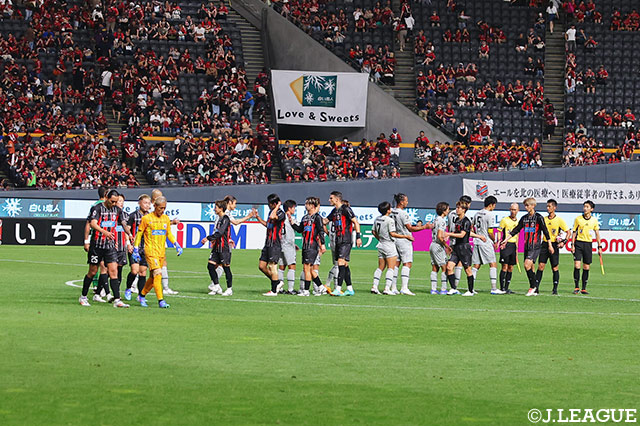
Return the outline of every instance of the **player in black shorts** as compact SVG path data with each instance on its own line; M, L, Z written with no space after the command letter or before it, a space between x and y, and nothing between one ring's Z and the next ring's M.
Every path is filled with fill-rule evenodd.
M79 300L80 304L84 306L90 306L87 299L87 295L93 278L97 272L99 264L103 261L107 268L110 279L110 284L114 299L113 303L114 307L123 308L130 307L120 300L117 261L117 255L115 237L116 227L121 225L126 233L130 236L127 225L121 210L116 204L118 201L118 192L115 190L110 190L104 203L97 204L92 209L90 215L90 225L94 232L91 238L88 254L88 258L89 270L83 281L82 295Z
M139 248L140 259L136 261L129 252L128 256L130 267L130 271L127 277L125 296L125 300L131 300L133 293L138 293L138 288L134 289L133 285L136 280L144 286L146 279L147 264L144 251L144 238ZM150 196L146 194L141 194L138 199L138 209L134 212L130 214L127 223L133 239L134 239L139 227L143 216L149 213L151 206L151 200Z
M304 290L297 295L301 296L310 296L310 286L312 279L317 290L322 284L317 271L314 267L316 261L326 250L324 242L324 226L323 221L318 213L320 204L320 199L316 197L307 197L305 204L307 212L299 224L295 223L292 216L289 214L289 220L293 229L302 234L303 238L302 253L302 257L304 276Z
M362 243L360 231L360 225L352 209L344 203L342 193L334 190L330 195L329 202L334 208L323 222L325 224L332 222L334 233L334 244L333 255L338 264L338 282L333 292L328 286L326 291L333 296L350 296L355 294L353 289L349 264L350 256L353 240L352 233L355 227L356 235L356 243L357 247L361 247ZM347 291L342 293L342 285L345 281L347 285Z
M208 294L213 295L218 294L219 279L216 269L221 265L224 271L227 283L227 290L221 295L230 297L233 293L232 286L232 273L230 268L231 254L231 249L229 244L230 230L231 224L230 217L226 214L227 208L227 202L224 200L219 200L215 202L215 213L219 216L214 233L204 238L200 243L204 244L208 242L212 243L212 250L208 262L208 270L211 280L214 285L214 289Z
M278 272L277 264L281 254L281 245L282 231L284 224L285 214L281 208L282 202L277 194L270 194L267 199L270 212L267 220L265 245L261 253L259 264L259 270L264 273L266 277L270 279L271 283L271 290L263 294L265 296L277 296L278 292L282 289L283 284L278 278Z
M540 253L542 243L542 236L546 237L549 253L553 254L555 251L550 239L549 233L543 217L540 213L535 212L536 200L533 198L528 198L523 201L528 214L521 217L515 228L504 236L501 248L506 247L507 241L513 236L517 235L523 229L525 233L524 238L525 242L524 253L525 260L524 265L529 281L530 287L526 296L534 296L538 294L538 288L539 284L536 279L536 274L534 270L535 263Z
M465 215L469 205L463 201L456 202L456 213L458 216L454 221L454 227L453 232L446 232L444 236L455 238L455 243L450 258L447 263L447 278L451 287L448 293L449 295L460 294L459 290L457 289L454 268L460 262L467 276L468 287L468 291L463 294L465 296L474 296L474 279L471 267L472 259L472 249L469 240L472 225L470 220Z

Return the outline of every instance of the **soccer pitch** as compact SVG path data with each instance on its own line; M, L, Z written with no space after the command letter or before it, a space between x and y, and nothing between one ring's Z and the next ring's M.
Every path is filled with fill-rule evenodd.
M171 286L181 294L166 297L172 308L159 310L153 292L147 298L150 308L142 309L134 300L127 311L96 302L87 308L78 305L81 281L86 271L86 255L81 248L0 246L1 339L0 424L261 424L444 424L527 425L529 409L561 409L640 408L640 289L637 256L607 256L605 277L594 263L589 284L590 296L573 295L572 262L568 255L561 258L560 296L551 296L551 268L546 269L539 297L524 297L526 276L515 271L511 287L517 295L491 296L488 266L478 272L476 297L430 295L428 254L416 253L410 286L417 296L376 296L369 293L377 252L353 252L351 265L356 296L339 298L282 296L265 298L270 283L257 269L259 251L233 251L234 291L233 297L208 296L207 250L187 250L179 259L168 249ZM320 275L324 282L331 258L325 253Z

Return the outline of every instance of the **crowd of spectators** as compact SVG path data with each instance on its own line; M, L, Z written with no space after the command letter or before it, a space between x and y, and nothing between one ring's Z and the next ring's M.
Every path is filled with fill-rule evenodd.
M28 133L23 138L12 132L5 136L0 143L0 159L5 157L9 177L18 187L31 187L45 189L59 189L88 188L105 185L111 187L135 187L139 185L131 168L121 161L120 150L111 138L103 138L88 134L79 135L69 138L51 133L36 137Z
M636 132L631 129L627 134L624 143L619 144L616 148L610 149L605 148L605 143L601 140L597 140L592 136L588 136L585 128L581 126L574 132L567 132L564 143L563 158L563 167L567 167L598 164L609 164L630 161L638 158L634 151L640 147L637 142L640 137L640 132Z

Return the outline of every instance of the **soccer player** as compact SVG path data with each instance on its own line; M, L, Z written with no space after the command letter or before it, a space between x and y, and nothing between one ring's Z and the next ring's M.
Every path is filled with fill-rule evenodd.
M329 202L334 208L327 217L322 221L326 224L331 221L335 234L335 243L334 258L338 263L338 282L333 292L327 286L327 291L330 295L337 296L354 296L354 292L351 279L351 272L349 266L350 254L352 246L352 234L354 227L356 232L356 243L357 247L361 247L362 243L360 231L360 225L350 206L343 204L343 197L341 192L335 191L330 193ZM342 293L342 285L345 281L347 285L347 291Z
M168 268L167 262L165 257L163 263L161 270L162 278L162 285L164 294L171 295L177 295L178 293L177 291L170 289L169 284ZM163 197L163 193L158 189L153 189L151 196L151 202L155 207L155 200L159 198L159 197ZM175 218L171 222L172 225L176 225L180 223L179 219Z
M267 198L268 204L270 211L266 225L267 230L264 248L262 250L259 262L259 269L271 282L271 290L263 294L265 296L277 296L283 286L283 282L278 279L277 263L281 255L281 245L282 231L285 219L285 214L281 208L282 203L278 195L274 194L270 194Z
M455 211L450 211L447 219L449 232L454 232L455 228L455 221L457 220L458 216L456 212L457 210L457 206ZM461 275L463 267L460 263L455 266L454 272L455 274L455 283L457 288ZM468 209L471 203L471 198L467 195L462 195L458 201L463 202ZM449 241L452 250L457 240L453 239Z
M378 267L375 271L371 293L380 294L378 288L380 279L384 270L388 270L385 277L385 288L382 294L389 295L397 295L392 290L394 271L398 257L397 245L395 243L394 238L401 239L408 239L411 243L414 239L411 234L401 234L396 231L396 221L390 217L391 213L391 206L389 202L385 201L378 205L378 210L381 215L376 218L374 222L372 232L375 238L379 241L377 246L378 254Z
M293 295L297 294L294 288L295 284L296 272L296 252L297 248L295 244L295 234L294 229L291 224L291 220L286 220L283 227L282 248L281 256L278 262L279 264L279 273L278 277L281 282L284 278L284 270L288 268L287 273L287 281L288 287L287 294ZM296 206L296 202L293 200L286 200L283 205L285 215L290 218L295 214Z
M504 291L507 294L515 294L509 287L513 272L513 266L517 263L518 247L518 235L513 235L507 242L506 246L500 250L500 256L501 269L500 276L500 289ZM508 232L511 232L518 224L517 214L519 213L519 207L518 203L512 203L510 206L510 215L505 217L500 221L499 228L502 240Z
M472 256L472 250L469 241L472 226L469 218L465 216L468 209L468 203L464 201L458 201L456 204L456 214L458 215L453 224L453 229L445 234L445 237L451 237L455 238L450 259L447 263L447 277L451 288L448 293L450 295L460 294L456 282L454 268L460 263L464 269L467 276L468 290L462 296L474 296L474 279L471 268Z
M132 258L139 262L140 260L140 250L141 244L144 238L144 252L150 273L145 285L140 291L137 299L142 307L148 307L147 302L145 297L154 287L160 308L169 308L170 305L166 303L163 298L162 273L162 267L164 263L165 251L165 246L167 238L175 246L178 257L182 254L183 250L176 240L171 231L171 221L168 216L164 214L168 200L163 196L159 196L154 203L154 211L144 216L141 221L134 243Z
M324 225L321 217L318 213L320 204L320 199L316 197L308 197L305 202L306 213L299 224L295 223L293 219L292 213L287 213L288 220L293 230L302 233L303 238L302 251L302 259L304 275L304 287L297 296L310 296L310 289L311 281L313 280L315 289L314 294L317 294L318 289L322 287L322 283L318 275L318 270L316 264L321 255L326 251L324 240Z
M221 296L230 296L233 294L232 285L232 273L230 268L231 256L231 249L229 243L230 231L231 223L229 215L227 213L227 202L224 200L219 200L215 202L215 211L219 218L216 224L215 231L210 235L204 238L200 243L204 244L208 242L212 243L212 250L208 262L208 270L211 280L215 287L209 294L214 295L218 294L217 289L219 286L219 276L216 269L222 265L226 278L227 284L227 289Z
M495 208L497 201L496 197L492 196L487 196L484 201L484 208L475 215L473 219L473 225L476 234L485 238L485 241L479 238L475 238L472 259L473 264L472 271L475 281L478 271L483 264L489 264L489 273L491 285L491 295L497 295L506 294L503 290L497 288L497 265L495 253L496 244L493 234L489 231L492 226L492 212Z
M589 294L586 289L588 282L590 267L592 260L592 243L593 239L591 234L592 230L596 236L598 254L602 255L602 249L599 231L599 224L597 218L593 217L592 213L595 208L595 204L589 200L583 203L583 215L579 216L575 219L573 227L574 237L574 242L572 246L572 251L574 259L574 281L575 287L574 294ZM582 281L582 290L579 286L581 261L583 266Z
M144 250L144 242L141 242L139 253L140 259L135 261L129 253L129 262L131 269L127 279L125 294L125 299L130 301L133 293L139 293L140 288L133 288L134 282L142 283L146 281L146 277L147 265ZM151 200L150 196L146 194L141 194L138 199L138 209L130 215L127 222L133 239L135 239L136 235L137 235L142 217L149 213L151 206ZM133 246L131 246L131 251L133 250Z
M504 237L501 246L502 250L506 247L507 241L513 236L517 236L522 229L525 232L524 237L525 242L524 253L525 260L524 265L528 278L530 286L526 296L538 296L538 283L536 280L536 275L534 271L534 266L541 250L542 240L542 236L546 237L549 253L553 254L555 250L551 242L549 233L543 217L535 211L536 201L534 198L528 198L523 201L528 213L520 218L518 224L512 231L508 231Z
M131 246L130 241L131 234L128 226L129 216L124 210L124 206L125 198L123 194L118 194L118 202L115 204L122 210L122 214L126 224L127 230L129 233L125 232L125 228L121 225L117 225L115 234L116 242L118 279L121 284L122 280L122 274L123 268L127 263L127 255ZM125 300L126 298L126 289L125 291Z
M254 209L243 218L233 218L231 212L236 209L237 199L231 195L226 195L224 199L227 205L226 215L229 217L231 225L238 225L243 223L253 217L257 217L257 211ZM220 265L215 269L218 276L218 282L224 272L227 282L227 283L232 282L232 275L229 267L229 275L227 276L224 268ZM210 292L208 294L212 295L216 294L223 295L223 291L219 284L216 286L212 281L208 288ZM233 249L233 241L229 239L229 248ZM229 255L229 261L231 261L231 249ZM216 220L214 226L217 225L218 218Z
M102 298L101 293L104 292L105 296L109 294L107 270L103 262L100 262L99 269L100 273L95 275L92 283L94 287L94 293L93 300L102 303L108 302ZM91 220L90 213L86 220L84 232L84 247L85 253L89 251L93 230L90 225ZM92 205L92 209L96 205L105 201L108 188L101 186L98 189L99 199Z
M337 286L339 269L337 261L334 255L335 247L335 232L333 228L333 224L329 224L329 226L325 225L325 232L329 237L329 247L331 251L331 257L333 265L329 271L325 284L320 291L323 293L326 293L326 289L331 287L333 281L334 287Z
M430 275L431 283L431 294L447 294L447 287L446 272L447 256L451 253L451 249L446 243L447 217L449 214L449 204L445 202L439 202L436 206L436 214L437 214L432 232L432 241L430 247L430 255L432 267L432 271ZM445 276L445 279L441 280L441 291L438 293L437 286L438 272Z
M551 241L554 248L554 253L550 254L546 244L542 244L536 276L536 281L540 284L547 261L550 261L553 273L553 287L552 294L556 296L559 282L559 253L561 248L564 247L564 242L560 237L560 230L567 233L565 240L571 239L571 232L566 223L563 219L556 215L557 203L555 199L549 199L547 203L548 216L544 218L548 230L551 237Z
M394 273L393 290L397 291L396 283L398 272L399 264L402 263L401 280L401 287L400 294L414 296L415 294L409 290L408 286L413 259L413 239L403 238L395 238L395 244L398 252L399 262L394 268ZM396 208L392 209L391 216L394 219L396 227L396 233L404 236L411 235L411 233L420 231L426 229L433 229L433 224L429 223L419 226L411 224L409 216L405 210L408 205L408 196L402 193L394 194L394 200L396 204Z
M82 306L90 306L87 295L93 279L101 262L105 264L109 277L109 282L114 297L113 306L117 308L126 308L130 306L120 301L117 261L117 255L115 237L117 225L127 225L121 210L117 205L119 193L115 190L110 190L106 195L106 200L93 206L89 216L90 220L90 225L94 232L91 236L88 253L89 270L83 281L82 294L79 301Z

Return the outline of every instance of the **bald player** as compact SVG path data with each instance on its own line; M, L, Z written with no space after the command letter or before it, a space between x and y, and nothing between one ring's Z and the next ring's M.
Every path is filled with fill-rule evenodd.
M500 256L501 270L499 279L500 283L500 290L504 291L507 294L511 294L514 292L508 288L512 279L513 267L517 262L518 248L518 234L509 239L505 247L500 252ZM499 224L499 229L501 233L501 237L496 241L501 241L503 237L517 226L518 222L517 216L519 212L519 207L518 203L512 203L510 206L510 215L503 218Z
M177 295L179 291L170 290L169 284L169 280L166 257L164 258L164 262L161 269L162 279L162 285L164 294L169 295ZM163 196L162 190L157 189L153 189L151 195L151 201L152 205L155 205L155 200ZM179 219L175 218L171 220L171 225L176 225L180 223Z

